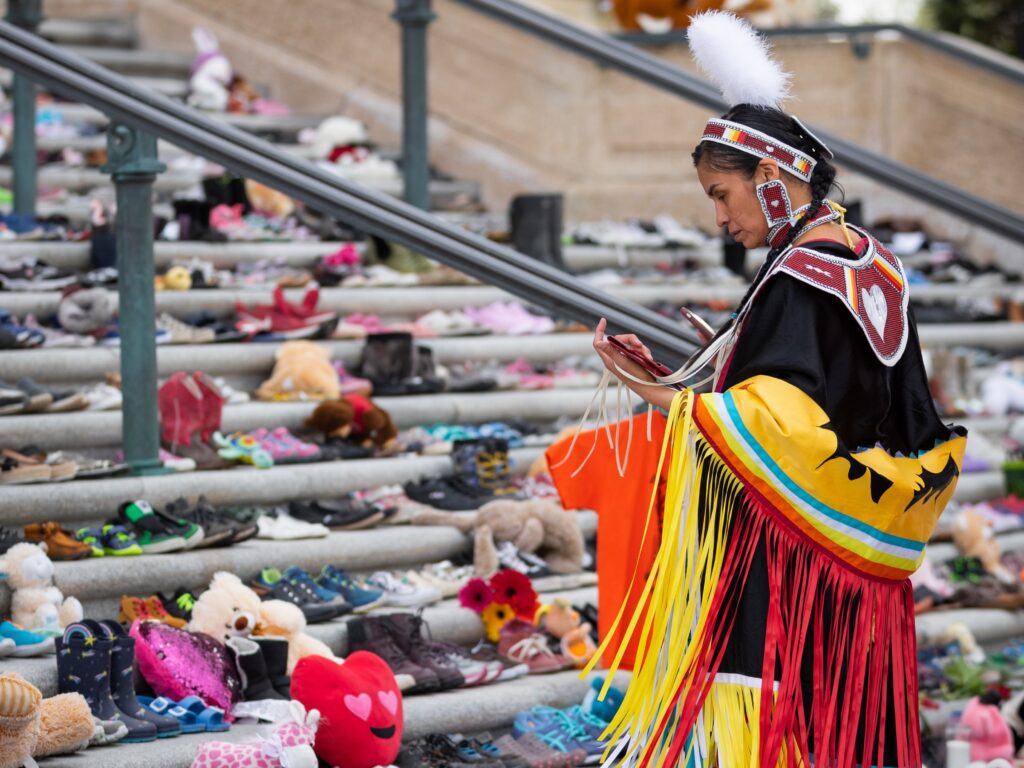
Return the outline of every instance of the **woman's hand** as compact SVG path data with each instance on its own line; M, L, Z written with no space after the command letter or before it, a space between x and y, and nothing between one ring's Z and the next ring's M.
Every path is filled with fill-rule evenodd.
M608 341L605 336L607 322L603 317L596 327L593 345L595 350L608 370L614 375L619 376L619 368L642 380L653 381L652 376L638 364L625 355ZM640 340L636 335L628 334L615 337L622 343L638 353L648 357L652 357L650 350Z

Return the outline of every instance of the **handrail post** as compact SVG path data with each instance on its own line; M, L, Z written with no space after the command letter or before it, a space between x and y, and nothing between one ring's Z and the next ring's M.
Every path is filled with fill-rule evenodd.
M35 133L36 111L36 86L26 75L15 72L13 78L12 95L14 120L12 150L13 196L13 213L30 216L35 216L37 187L36 172L36 140ZM8 0L7 21L34 34L43 20L41 6L42 0Z
M156 356L152 198L152 185L157 175L167 168L157 160L157 145L155 136L121 123L112 122L107 133L108 162L101 170L112 175L116 188L117 211L115 220L119 303L120 363L124 400L122 410L122 441L125 460L137 474L161 474L163 470L159 457L159 420L157 404L157 360Z
M427 51L427 27L436 17L431 8L432 0L397 0L396 9L393 16L402 26L402 88L403 110L402 160L404 176L404 198L407 203L428 211L430 202L429 189Z

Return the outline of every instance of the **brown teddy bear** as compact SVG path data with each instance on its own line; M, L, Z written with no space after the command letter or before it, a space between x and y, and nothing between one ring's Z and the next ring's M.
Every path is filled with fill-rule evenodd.
M686 29L689 25L691 16L710 10L721 10L728 4L727 0L614 0L614 11L619 23L624 30L653 32L674 29ZM765 11L771 8L771 0L751 0L731 9L739 15ZM663 23L665 28L660 29L659 22Z
M272 375L256 391L257 398L264 400L323 400L337 398L340 393L340 385L337 374L330 362L330 353L328 349L310 341L289 341L282 345L275 354L275 365Z
M325 439L332 439L354 437L364 448L374 446L384 454L396 450L398 432L389 414L361 395L350 394L338 399L326 401L318 405L306 422L306 427L321 432Z
M1002 563L1000 545L994 536L991 522L979 511L968 506L956 515L953 526L953 540L960 553L965 556L978 558L987 572L1005 583L1014 583L1015 579Z
M568 513L554 500L496 500L483 505L475 515L469 515L427 510L416 513L411 522L415 525L449 525L474 534L474 568L480 576L489 576L498 571L499 567L497 548L500 543L511 542L521 551L538 555L543 558L553 573L567 574L581 572L585 546L582 533L573 514Z

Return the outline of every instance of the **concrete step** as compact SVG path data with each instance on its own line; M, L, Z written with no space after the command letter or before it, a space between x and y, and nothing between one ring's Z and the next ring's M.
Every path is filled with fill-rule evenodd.
M586 388L531 391L501 391L481 393L452 393L389 398L374 398L374 402L390 413L399 429L438 423L483 423L499 420L528 420L539 423L552 422L562 417L580 418L593 397L593 390ZM75 413L8 416L0 418L0 447L37 446L45 450L84 450L121 445L121 411L80 411ZM225 433L283 426L293 430L300 429L317 404L308 402L253 402L245 404L224 406L222 429Z
M295 114L283 116L273 116L232 113L210 113L209 116L252 132L277 135L282 138L290 137L294 138L303 128L316 128L328 115L311 115ZM77 123L103 126L109 123L107 116L100 111L88 105L61 103L56 108L67 123Z
M178 80L187 87L190 70L194 57L176 52L146 49L112 47L105 45L74 44L66 46L68 51L84 57L108 69L125 75L153 77Z
M73 226L79 228L86 228L90 223L91 210L90 201L93 196L114 201L114 192L112 184L108 183L91 191L88 195L62 195L60 199L43 199L37 200L36 209L37 216L42 217L60 216L67 217ZM172 204L157 200L153 205L153 216L171 220L174 216L174 210Z
M449 456L401 456L389 458L284 465L262 470L241 466L233 469L157 476L86 480L37 485L5 486L0 493L0 519L9 526L51 519L74 525L100 519L113 513L120 502L143 497L159 507L186 494L192 499L204 494L215 505L273 505L304 498L335 498L352 491L446 475L453 471ZM510 450L511 472L522 475L544 451L540 448L522 448Z
M940 643L946 628L955 623L964 623L969 627L977 642L988 649L997 649L1000 645L1024 634L1024 611L981 608L958 609L934 611L916 617L917 637L919 645Z
M54 583L67 595L73 595L81 601L87 616L116 617L121 596L125 594L146 596L158 590L170 595L179 585L196 591L205 588L216 571L229 571L245 581L256 578L262 569L271 567L282 569L294 564L316 574L328 563L354 573L370 573L377 570L407 569L471 552L471 539L454 528L446 526L389 526L360 531L332 532L327 538L290 541L250 540L235 546L169 554L116 558L92 558L80 561L55 563ZM448 601L441 609L440 631L452 631L453 641L477 642L481 635L467 636L464 611L453 601ZM317 635L337 653L347 652L347 638L342 621L335 621L333 629L317 629ZM592 539L597 518L591 513L584 513L586 534ZM7 616L10 592L4 588L0 593L0 607ZM591 590L586 599L596 599L596 590ZM107 514L116 515L116 507Z
M157 92L168 97L178 99L184 99L188 93L188 82L180 77L160 77L134 74L129 79L138 87ZM0 84L5 88L9 88L13 80L11 73L7 70L2 70L0 74Z
M494 685L420 696L411 696L404 699L404 739L408 741L432 733L477 733L507 728L518 712L539 704L562 708L579 704L589 687L589 682L580 679L579 673L570 671L549 675L532 676ZM109 747L92 748L80 754L47 758L39 764L45 768L137 768L144 765L151 768L190 768L200 744L206 741L242 742L254 740L273 731L273 726L235 725L227 733L187 735L145 744L119 744ZM629 678L624 675L616 678L616 683L624 687ZM30 666L18 664L19 671Z
M523 357L534 363L553 363L568 357L592 354L592 338L582 333L562 333L532 337L527 345L522 337L496 335L423 339L416 342L433 350L436 361L444 365L464 361L508 361ZM3 378L16 380L24 375L46 382L77 383L96 382L107 372L119 370L120 351L113 347L78 349L43 348L0 352L0 370ZM167 376L178 370L202 370L212 375L266 377L273 368L275 355L280 343L252 343L192 345L162 345L157 347L158 376ZM329 350L333 359L341 359L350 367L358 362L364 341L322 341L317 343Z
M80 192L111 185L111 177L98 169L88 168L76 168L54 165L41 167L37 175L37 183L44 188L61 188L76 192ZM201 176L192 172L168 171L157 176L153 186L156 193L171 193L190 189L201 182ZM0 185L8 187L13 183L13 168L9 166L0 166Z
M125 18L46 18L40 26L39 33L42 37L62 45L71 46L102 46L108 48L134 48L138 42L133 24Z
M1005 479L1002 471L985 472L963 473L958 479L955 497L958 501L967 502L978 502L1006 496Z
M723 260L722 243L719 238L711 238L702 246L690 248L674 247L656 248L624 247L572 244L562 246L563 257L572 268L582 271L588 271L607 268L649 268L664 264L691 262L703 265L721 265Z
M65 138L44 136L37 138L37 148L49 152L58 152L66 148L84 152L103 149L107 148L107 138L105 132L91 135L70 137ZM158 140L158 154L160 159L165 162L182 157L193 157L193 154L164 140ZM313 147L309 145L291 144L278 144L278 148L283 152L307 159L319 159ZM394 151L382 153L390 157L394 156Z

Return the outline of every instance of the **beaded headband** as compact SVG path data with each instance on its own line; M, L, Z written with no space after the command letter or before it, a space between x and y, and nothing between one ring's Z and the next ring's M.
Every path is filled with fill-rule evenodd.
M702 139L724 144L762 158L774 158L782 168L809 184L816 162L812 157L766 134L738 123L714 118L708 121L703 132Z

